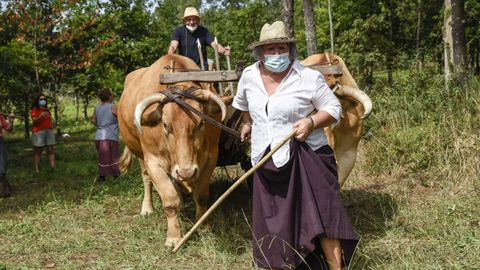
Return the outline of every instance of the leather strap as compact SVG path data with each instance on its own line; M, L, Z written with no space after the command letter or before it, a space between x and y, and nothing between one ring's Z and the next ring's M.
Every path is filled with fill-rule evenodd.
M172 101L196 114L206 121L215 126L218 127L235 136L240 137L240 133L237 131L224 125L200 111L199 111L184 101L181 97L185 97L196 101L200 103L204 103L205 101L197 97L192 94L197 89L193 87L188 88L190 89L183 90L176 88L170 88L159 93L164 94L168 99L163 100L161 104L163 105L167 103Z

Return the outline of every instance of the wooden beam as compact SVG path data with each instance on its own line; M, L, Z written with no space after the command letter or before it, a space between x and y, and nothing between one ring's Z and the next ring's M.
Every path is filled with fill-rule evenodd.
M181 82L188 81L211 82L219 82L238 81L241 76L235 71L194 71L190 72L180 72L168 74L169 73L160 74L160 83L165 84Z

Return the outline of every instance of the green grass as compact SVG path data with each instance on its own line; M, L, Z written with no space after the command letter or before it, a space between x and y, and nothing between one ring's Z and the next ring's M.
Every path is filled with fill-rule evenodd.
M413 81L407 76L397 78L394 86L386 86L380 82L368 92L374 103L374 111L366 123L365 139L362 143L357 164L342 193L343 200L361 240L351 269L480 269L480 237L479 168L480 164L480 82L474 79L465 86L452 86L448 91L444 89L442 79L426 74ZM138 164L126 174L116 179L109 179L104 186L94 182L97 171L93 126L86 122L75 122L67 117L62 130L73 137L58 140L56 150L58 157L57 170L48 172L45 156L42 162L42 172L37 176L33 175L33 152L30 142L23 142L21 128L6 138L9 150L9 178L15 190L14 196L0 200L0 268L13 269L251 269L251 195L246 185L242 186L229 197L210 219L212 230L202 230L195 234L178 253L172 254L163 248L165 239L166 223L158 196L154 196L155 213L147 218L139 216L143 190ZM227 177L240 177L241 169L229 166L227 174L223 168L217 168L211 187L211 203L231 185ZM185 196L181 216L183 231L187 231L192 225L195 214L192 199Z

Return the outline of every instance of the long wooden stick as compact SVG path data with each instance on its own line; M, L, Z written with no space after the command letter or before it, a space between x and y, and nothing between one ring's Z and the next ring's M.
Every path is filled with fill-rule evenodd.
M259 168L265 164L278 149L279 149L294 136L297 130L293 129L289 134L268 153L253 167L249 170L241 177L224 193L217 199L207 211L203 214L189 231L181 240L177 245L172 251L174 253L184 244L193 233L222 202L246 179L252 174Z
M218 45L218 41L216 36L214 39L215 47L214 46L215 55L215 60L216 70L219 71L220 71L220 63L219 58ZM220 96L222 96L224 95L223 91L223 87L221 82L218 83Z
M227 66L228 71L231 71L231 68L230 57L231 56L227 55L226 54ZM229 86L231 94L233 95L234 91L233 87L233 83L231 82L229 82ZM228 49L228 46L227 47Z
M202 50L201 44L198 38L197 39L196 43L197 43L198 52L200 59L201 70L205 70L204 61Z

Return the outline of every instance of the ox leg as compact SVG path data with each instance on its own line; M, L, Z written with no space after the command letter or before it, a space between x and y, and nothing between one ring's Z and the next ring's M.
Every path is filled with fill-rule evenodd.
M178 218L178 216L181 206L181 195L172 182L166 173L160 165L161 163L155 157L151 158L146 158L145 161L148 174L150 175L153 183L162 201L163 207L167 220L167 232L165 244L166 247L171 248L175 247L181 241L181 230Z
M355 149L350 149L346 151L339 151L335 153L336 158L338 167L338 179L340 186L341 187L342 187L352 170L356 161L357 152L357 148L353 148Z
M152 196L152 180L146 169L145 164L143 160L139 160L141 169L143 183L144 185L144 194L141 211L140 215L145 216L149 215L149 214L153 213Z
M197 220L207 211L208 207L209 189L209 185L207 181L207 184L201 185L201 187L197 187L194 192L193 197L195 203L196 209L196 220Z
M211 177L215 168L215 164L206 164L204 171L203 169L199 178L199 183L195 188L193 194L193 198L195 203L196 209L196 221L206 212L208 208L209 190L209 186ZM209 228L208 222L206 222L204 228ZM217 160L213 158L209 160Z

